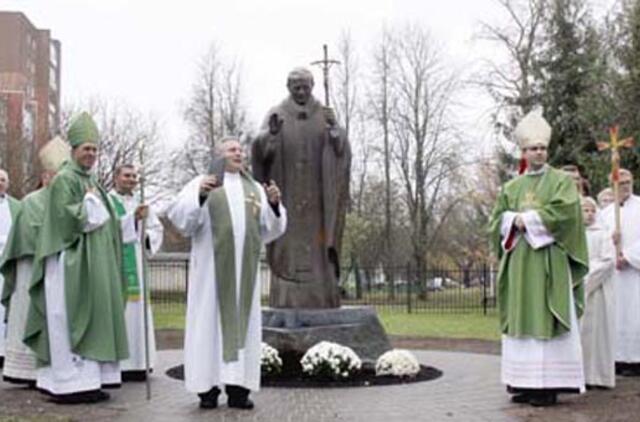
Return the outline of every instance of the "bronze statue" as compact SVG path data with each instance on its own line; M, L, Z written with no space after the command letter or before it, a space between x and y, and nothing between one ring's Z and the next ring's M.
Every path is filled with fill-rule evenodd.
M254 177L263 182L274 180L282 191L282 200L288 212L288 229L284 236L268 246L267 256L272 272L270 306L277 308L335 308L340 306L338 283L340 271L339 256L340 241L347 207L351 153L345 131L338 126L334 111L312 96L314 81L310 70L298 68L289 73L287 84L290 96L268 112L261 129L252 146L252 161Z

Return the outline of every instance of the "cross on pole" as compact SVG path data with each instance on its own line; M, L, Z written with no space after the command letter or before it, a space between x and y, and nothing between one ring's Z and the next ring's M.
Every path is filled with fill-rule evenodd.
M320 66L323 72L323 80L325 95L325 106L328 107L330 103L329 98L330 98L329 91L329 71L332 65L341 63L337 60L329 59L328 54L328 48L325 43L323 46L323 59L311 62L311 65L316 65Z
M620 161L620 155L619 150L622 148L631 148L635 142L631 136L620 140L618 136L619 132L618 126L614 126L609 129L610 138L609 142L603 141L599 141L596 143L598 151L611 150L611 166L612 164L611 178L613 186L614 198L614 206L615 228L618 238L615 246L617 258L621 256L621 248L619 236L621 232L620 209L619 179Z

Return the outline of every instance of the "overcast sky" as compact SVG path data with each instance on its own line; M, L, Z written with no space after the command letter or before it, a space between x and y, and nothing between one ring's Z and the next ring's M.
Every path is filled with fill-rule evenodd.
M95 95L111 99L121 99L141 111L154 113L163 124L168 142L179 143L185 132L181 119L181 111L195 76L196 64L212 41L216 41L227 55L238 57L243 62L247 100L251 120L257 125L269 106L286 96L285 77L290 69L320 58L322 43L334 44L342 29L350 29L359 53L367 53L369 45L382 26L412 22L425 26L444 47L452 66L467 69L483 57L492 57L496 52L490 47L473 41L480 20L497 22L502 15L494 0L199 0L164 1L140 0L0 0L0 10L22 11L37 27L51 29L53 37L62 42L62 85L63 103ZM490 103L485 99L473 96L465 123L480 136L486 136L486 109ZM611 0L595 0L598 5L608 4Z

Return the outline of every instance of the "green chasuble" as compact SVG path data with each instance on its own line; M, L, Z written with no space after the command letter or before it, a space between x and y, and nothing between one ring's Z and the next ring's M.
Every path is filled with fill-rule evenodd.
M125 359L129 356L123 306L126 302L126 283L121 271L121 234L119 222L111 205L107 194L94 177L72 161L64 166L50 184L45 202L45 211L37 245L30 291L31 302L29 310L24 342L36 353L39 365L46 365L50 361L44 281L46 258L64 252L65 297L70 339L71 351L85 358L101 362L111 362ZM83 203L86 192L91 186L111 216L104 225L88 233L83 232L88 217Z
M243 250L243 259L240 277L240 291L237 293L236 276L234 235L228 198L224 188L213 189L210 193L207 201L211 220L215 265L215 275L222 336L223 361L228 362L238 360L238 350L244 347L256 278L259 257L261 246L260 225L261 197L254 181L248 174L242 172L241 177L245 207L245 234Z
M583 277L588 273L588 253L579 194L572 179L563 172L547 166L544 172L522 175L506 183L500 193L490 221L491 243L500 260L497 282L501 332L511 337L522 338L550 339L569 331L571 327L569 295L572 291L577 317L582 315L584 303ZM501 228L502 216L505 211L523 212L529 210L537 211L545 227L556 241L535 251L521 234L511 251L505 252L501 245Z
M22 200L20 210L13 217L13 221L11 229L0 265L0 271L4 277L4 285L1 298L1 303L6 309L6 316L8 319L9 308L11 297L15 291L17 263L20 259L31 257L35 255L36 244L38 231L41 224L44 212L44 202L46 198L46 188L43 188L29 194Z

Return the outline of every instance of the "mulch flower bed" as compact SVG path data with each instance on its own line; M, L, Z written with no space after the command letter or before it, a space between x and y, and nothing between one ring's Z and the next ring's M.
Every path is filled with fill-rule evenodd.
M308 376L303 373L299 363L300 356L288 356L284 354L283 359L283 368L281 373L276 375L262 374L261 383L263 387L290 388L332 388L357 387L380 386L430 381L441 377L443 373L439 369L428 366L421 365L419 373L414 377L376 376L374 367L370 364L363 364L362 369L345 379L336 380L332 378L321 378ZM169 369L166 373L170 378L184 380L184 369L183 364Z

